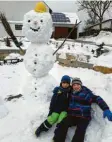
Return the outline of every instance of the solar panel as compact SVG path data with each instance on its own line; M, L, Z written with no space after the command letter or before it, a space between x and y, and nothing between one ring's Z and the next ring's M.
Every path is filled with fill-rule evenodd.
M65 14L61 13L54 12L56 13L52 13L52 16L53 22L70 22L70 19L68 17L67 18Z

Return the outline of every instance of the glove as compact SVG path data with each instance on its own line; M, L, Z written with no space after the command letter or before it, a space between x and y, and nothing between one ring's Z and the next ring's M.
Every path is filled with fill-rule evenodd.
M103 118L107 117L109 121L112 121L112 114L110 110L105 110L103 113Z

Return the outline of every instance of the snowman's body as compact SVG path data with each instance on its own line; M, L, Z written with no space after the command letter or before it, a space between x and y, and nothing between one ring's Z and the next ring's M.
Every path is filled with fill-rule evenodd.
M39 78L44 76L48 74L48 73L51 69L53 66L54 62L54 58L52 57L53 52L52 48L48 47L50 46L46 44L35 44L31 43L29 46L24 59L25 66L28 71L35 77L37 78L37 77Z

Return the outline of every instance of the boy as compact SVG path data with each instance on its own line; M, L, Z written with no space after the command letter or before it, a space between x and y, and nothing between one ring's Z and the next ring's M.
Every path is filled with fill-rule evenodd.
M104 118L107 117L109 121L112 121L112 115L111 111L110 111L108 106L104 100L99 96L94 95L91 90L90 90L86 87L82 85L82 80L81 82L80 78L74 78L72 81L72 91L70 96L70 100L69 104L67 117L58 125L57 124L57 129L56 127L54 138L53 137L54 142L65 142L67 132L69 127L74 126L76 126L76 130L72 140L72 142L84 142L85 133L91 119L91 104L96 102L103 111L103 116Z
M39 126L35 132L35 134L38 138L40 136L41 132L46 131L47 131L51 128L53 124L57 122L58 123L59 123L67 116L67 112L66 112L68 108L69 98L70 91L71 89L70 84L71 80L69 76L65 75L64 75L61 80L60 86L54 88L53 92L53 96L51 100L50 106L50 110L48 116L48 118Z

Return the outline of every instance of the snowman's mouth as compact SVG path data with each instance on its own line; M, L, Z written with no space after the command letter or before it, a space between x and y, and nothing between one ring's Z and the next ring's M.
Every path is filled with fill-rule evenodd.
M39 27L36 29L35 29L31 27L29 28L35 32L36 32L41 28Z

